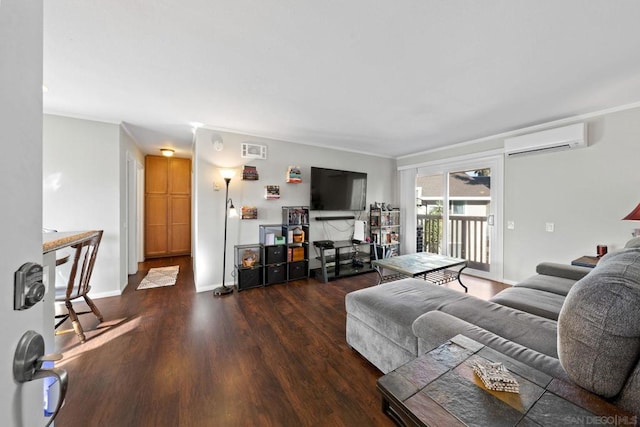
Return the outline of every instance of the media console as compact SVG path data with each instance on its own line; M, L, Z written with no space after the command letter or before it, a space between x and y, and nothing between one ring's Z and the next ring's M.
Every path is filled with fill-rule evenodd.
M326 283L330 280L353 275L374 271L371 264L372 248L372 243L368 242L355 242L351 240L346 240L342 241L335 241L332 246L318 246L320 252L320 256L316 258L321 261L321 268L322 280Z

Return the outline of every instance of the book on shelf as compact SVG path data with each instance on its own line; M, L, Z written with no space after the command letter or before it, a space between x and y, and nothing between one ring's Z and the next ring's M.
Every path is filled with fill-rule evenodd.
M280 187L277 185L268 185L266 186L265 187L265 199L269 200L280 199Z
M242 179L245 180L257 180L259 179L259 175L255 166L244 165L243 172L242 171L243 176Z
M294 225L309 224L309 207L283 207L283 223L290 225Z

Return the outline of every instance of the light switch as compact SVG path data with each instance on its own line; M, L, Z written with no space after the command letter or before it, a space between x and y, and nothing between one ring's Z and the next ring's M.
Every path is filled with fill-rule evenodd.
M549 232L554 232L554 223L550 222L547 222L545 226L546 231Z
M515 222L513 221L507 221L507 229L512 230L516 229L515 228Z

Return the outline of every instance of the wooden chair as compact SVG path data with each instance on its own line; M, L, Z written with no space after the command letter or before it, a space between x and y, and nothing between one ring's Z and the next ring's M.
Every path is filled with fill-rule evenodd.
M70 269L66 286L56 286L55 302L64 302L67 310L65 314L56 315L57 322L55 326L56 330L66 319L70 318L72 322L73 328L81 343L85 343L86 339L83 329L78 319L78 315L83 314L92 313L102 322L103 316L88 295L90 289L90 281L99 245L103 234L103 230L99 230L97 235L72 246L73 263ZM81 297L84 298L91 311L76 312L73 308L72 301ZM69 331L56 331L56 335Z

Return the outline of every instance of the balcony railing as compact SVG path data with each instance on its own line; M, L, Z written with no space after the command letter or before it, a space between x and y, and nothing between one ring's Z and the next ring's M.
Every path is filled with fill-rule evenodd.
M487 221L487 217L454 215L449 215L449 239L448 256L467 259L469 268L488 271L490 266L490 246ZM442 247L442 215L417 215L417 227L423 231L417 233L418 238L417 249L426 252L443 254Z

